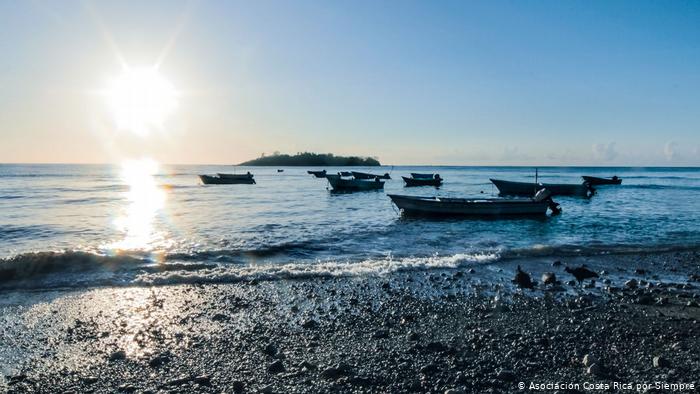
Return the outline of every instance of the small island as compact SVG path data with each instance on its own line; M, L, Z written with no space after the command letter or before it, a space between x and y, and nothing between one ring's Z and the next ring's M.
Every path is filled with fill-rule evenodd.
M330 153L323 154L307 152L299 153L295 155L282 154L276 152L271 155L262 154L259 158L240 163L241 166L381 166L380 162L376 158L370 157L348 156L337 156Z

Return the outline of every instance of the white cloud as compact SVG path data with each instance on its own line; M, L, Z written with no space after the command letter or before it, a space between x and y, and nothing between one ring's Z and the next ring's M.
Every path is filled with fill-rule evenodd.
M592 147L593 154L595 159L605 161L611 161L615 159L618 155L615 146L615 142L611 142L607 144L594 144Z
M673 161L679 159L679 155L677 151L678 143L674 141L670 141L665 144L664 149L664 154L667 160L669 161Z

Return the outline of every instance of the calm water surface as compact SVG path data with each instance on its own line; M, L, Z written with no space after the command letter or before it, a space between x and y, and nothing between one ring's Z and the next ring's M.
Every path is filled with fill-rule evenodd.
M124 166L88 165L0 165L0 270L0 286L86 286L96 284L130 284L236 280L252 276L271 277L314 275L340 275L476 263L511 255L591 253L620 250L689 247L700 244L700 168L540 168L541 182L580 183L580 175L619 176L624 179L622 186L603 186L592 199L558 197L564 211L560 216L537 219L484 220L431 220L402 218L385 193L468 197L496 194L488 178L533 181L533 168L501 167L387 167L358 170L379 173L390 172L393 179L386 182L385 191L338 194L329 193L327 181L307 175L308 168L286 168L279 174L276 167L235 168L236 172L253 171L257 185L201 185L196 174L235 171L231 166L161 166L143 161ZM400 177L411 172L439 172L446 182L439 190L431 187L405 188ZM62 255L35 254L31 252L65 251ZM326 168L332 174L341 168Z

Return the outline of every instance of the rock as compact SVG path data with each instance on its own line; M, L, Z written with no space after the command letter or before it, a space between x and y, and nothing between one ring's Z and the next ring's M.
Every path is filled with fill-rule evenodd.
M318 368L317 365L307 361L303 361L303 362L299 364L299 368L306 371L315 370Z
M426 349L427 351L436 352L441 352L447 350L448 347L442 343L438 341L433 341L435 342L431 342L426 345Z
M556 284L557 278L556 280L556 275L552 272L545 272L544 274L543 272L541 279L544 285L552 285Z
M286 370L281 360L277 360L271 364L267 367L267 372L275 374L285 372Z
M243 392L245 388L245 384L241 381L233 381L231 385L232 388L234 393L238 394Z
M420 335L417 333L413 331L412 331L408 333L407 339L410 341L417 341L420 339Z
M265 394L273 394L274 392L273 386L272 385L268 385L263 387L259 390L260 393Z
M377 339L389 338L389 334L388 330L378 330L374 333L373 337Z
M662 356L657 356L653 358L653 366L656 368L665 368L670 367L670 363L667 359Z
M515 374L511 371L509 370L505 370L501 369L498 373L497 372L496 379L503 381L511 382L515 380L516 378Z
M474 274L476 272L475 269L471 268L467 271L469 274Z
M230 319L229 316L225 315L226 314L216 313L218 314L213 315L211 319L214 321L221 322L227 321Z
M635 270L635 274L638 275L646 275L647 273L647 271L643 269L638 268L636 269Z
M655 302L654 301L653 297L647 294L644 294L637 298L636 303L640 305L650 305Z
M582 362L585 367L589 367L594 364L597 363L597 359L590 354L586 354L583 358Z
M587 368L587 372L589 375L600 376L601 376L602 372L602 369L599 364L595 363L593 363Z
M430 375L438 371L439 371L439 369L437 365L431 363L420 368L420 373L424 375Z
M153 368L156 368L169 361L170 361L170 356L167 354L163 353L154 357L150 360L149 361L149 366Z
M315 327L317 326L317 322L316 321L312 319L308 319L301 324L302 327L306 329L310 329Z
M126 353L122 350L112 352L109 357L109 361L111 361L122 360L126 358Z
M343 376L347 376L350 371L350 367L346 364L342 363L335 366L324 369L321 373L321 375L324 379L335 380Z
M190 376L184 375L177 378L170 380L166 383L166 385L175 386L179 386L184 384L187 383L193 379Z
M694 308L700 307L700 303L699 305L698 302L694 301L688 301L686 305L688 307L696 307Z
M638 283L636 279L632 279L627 281L624 283L625 288L631 289L635 289L638 287Z
M202 386L211 386L211 378L207 375L201 375L194 378L194 382Z
M557 267L562 265L561 261L557 260L553 262L552 265L553 267Z
M98 378L94 376L87 376L82 379L82 383L83 382L86 384L93 384L97 382L98 380Z
M276 345L273 343L268 343L264 349L263 348L263 353L269 356L274 357L278 354L278 350Z
M444 392L444 394L465 394L465 391L461 389L456 389L452 388L454 389L449 389Z

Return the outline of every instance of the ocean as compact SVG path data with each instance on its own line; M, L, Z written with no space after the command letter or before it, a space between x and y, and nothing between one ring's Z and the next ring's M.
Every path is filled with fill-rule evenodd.
M284 167L282 173L271 167L160 165L143 160L123 165L0 164L0 289L145 285L185 283L222 283L242 280L354 275L474 265L520 256L569 256L692 248L700 246L700 168L540 167L539 178L542 182L579 183L582 175L623 177L621 186L601 186L593 198L556 197L563 210L562 215L533 219L433 219L401 217L386 193L462 197L495 196L497 191L488 178L534 181L534 167L424 167L326 168L329 173L350 170L392 174L383 191L332 194L325 179L314 178L305 171L318 168ZM257 185L202 185L197 174L254 172ZM442 187L405 188L401 176L413 172L439 173L446 181Z

